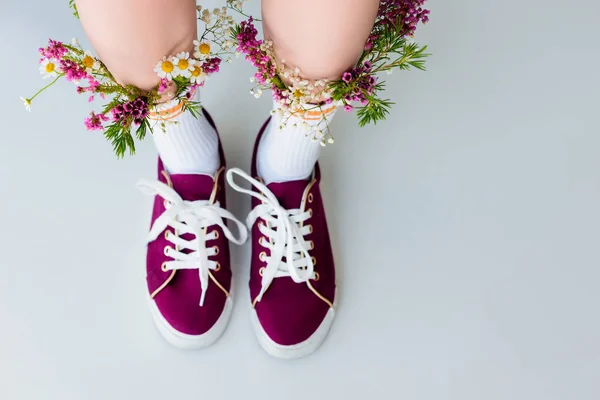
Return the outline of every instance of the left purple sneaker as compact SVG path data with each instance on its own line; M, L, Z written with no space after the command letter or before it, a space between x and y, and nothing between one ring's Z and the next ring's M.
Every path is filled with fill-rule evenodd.
M172 345L185 349L197 349L209 346L215 342L225 330L232 311L232 278L228 240L240 245L247 239L247 231L244 225L225 209L224 160L221 148L221 167L214 177L202 174L186 174L168 175L160 159L158 165L159 181L142 181L137 185L145 192L155 196L151 228L148 238L147 261L147 283L152 315L160 333ZM226 225L225 220L232 220L238 225L239 237L235 237Z

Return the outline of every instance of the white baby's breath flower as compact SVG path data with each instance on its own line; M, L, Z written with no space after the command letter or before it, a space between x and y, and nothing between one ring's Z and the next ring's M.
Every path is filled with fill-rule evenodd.
M210 25L212 17L212 16L211 12L207 9L204 9L200 18L205 24Z
M254 97L256 98L260 98L263 93L263 90L259 88L258 87L254 93Z
M165 56L162 60L158 62L154 70L157 74L159 78L164 79L171 81L173 77L173 74L175 67L172 61Z
M82 61L83 66L84 65L85 69L88 74L92 74L91 73L99 70L101 65L99 61L92 55L90 51L85 51L84 57Z
M194 56L195 58L200 60L204 60L210 57L211 51L211 47L209 42L205 41L201 42L197 40L194 40Z
M75 46L79 46L79 43L77 38L75 37L73 37L71 41L72 45Z
M188 78L190 78L192 70L193 70L196 63L196 60L190 58L189 52L181 52L171 59L172 64L173 62L174 69L173 73L173 77L182 76Z
M27 98L21 97L20 98L24 103L24 104L26 111L31 111L31 100Z
M57 77L60 72L60 68L56 60L52 59L45 59L41 62L40 67L40 72L43 76L44 79Z

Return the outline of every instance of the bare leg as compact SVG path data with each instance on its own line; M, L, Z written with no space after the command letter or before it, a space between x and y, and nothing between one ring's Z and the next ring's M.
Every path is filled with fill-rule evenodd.
M262 0L263 25L266 39L272 40L277 61L285 60L287 66L300 68L301 74L305 79L314 80L322 79L335 80L356 64L363 50L376 18L380 0L305 0L301 2L295 2L279 0ZM328 133L328 123L308 118L299 117L287 122L283 132L278 128L281 124L276 114L260 143L258 153L258 172L266 182L285 181L304 179L310 175L321 153L321 142ZM336 107L332 106L322 110L326 121L330 121L334 116ZM319 141L313 141L307 138L307 130L318 131L323 135Z
M153 70L157 62L164 56L174 55L182 51L191 51L193 41L197 36L196 4L194 0L77 0L77 5L83 27L98 55L120 83L133 85L148 90L154 87L159 81Z
M173 56L180 52L192 52L193 40L197 38L196 0L77 0L77 5L83 26L98 55L117 80L122 84L131 84L145 90L150 90L158 84L159 79L154 70L157 63L165 56ZM218 138L215 130L204 116L194 117L190 112L185 112L171 120L178 123L167 125L165 133L157 129L153 137L157 149L163 163L171 173L196 173L213 174L219 166L218 147ZM174 84L170 89L163 93L164 109L174 109L175 103L167 101L172 99L176 88Z
M293 67L298 66L301 70L304 77L308 79L336 79L355 64L363 49L375 21L380 0L305 0L301 2L294 2L278 0L262 0L263 25L266 38L273 41L278 60L285 59L287 64Z

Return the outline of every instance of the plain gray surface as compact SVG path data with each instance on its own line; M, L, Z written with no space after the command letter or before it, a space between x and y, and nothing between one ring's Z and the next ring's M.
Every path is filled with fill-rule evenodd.
M26 114L18 97L31 94L42 82L38 74L36 49L50 37L67 41L83 33L63 2L0 0L0 75L2 79L0 153L1 194L0 199L0 398L4 400L209 399L341 399L383 396L387 399L465 400L600 399L599 293L600 267L600 146L598 50L600 5L592 1L431 1L432 22L420 30L418 40L430 45L429 72L396 73L389 77L389 95L398 102L390 119L374 127L358 129L354 117L339 114L334 127L337 143L327 148L322 158L324 193L340 275L341 303L331 335L317 355L295 362L273 361L258 347L250 327L247 282L249 245L233 250L237 293L232 321L222 340L206 351L186 353L168 347L153 328L145 300L144 241L149 222L150 199L134 189L137 178L154 178L156 155L150 140L139 146L137 157L116 161L102 135L85 131L81 121L90 107L66 82L34 103L32 115ZM248 168L254 138L270 107L268 96L256 101L247 92L253 69L240 60L210 81L202 97L220 127L230 166ZM249 211L249 199L230 192L231 210L241 218Z

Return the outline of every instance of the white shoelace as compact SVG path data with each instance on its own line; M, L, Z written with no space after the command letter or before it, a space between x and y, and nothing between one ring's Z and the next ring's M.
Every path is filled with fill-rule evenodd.
M240 245L246 241L248 233L243 223L238 220L228 211L220 207L218 202L211 204L207 200L191 201L186 201L170 186L158 181L140 180L137 186L145 193L151 195L158 195L164 199L166 210L154 222L148 236L148 242L153 242L168 227L174 228L175 234L170 232L166 235L166 239L173 244L175 248L167 247L164 254L174 260L165 263L165 270L198 269L202 292L199 306L203 306L206 292L209 281L209 270L217 270L217 263L207 258L217 254L216 247L206 248L206 241L217 239L217 231L213 230L210 234L206 234L207 228L215 225L220 227L225 235L231 242ZM224 223L227 219L236 223L240 235L237 239ZM181 236L187 233L195 235L193 240L185 240ZM184 254L183 250L191 250Z
M310 212L297 209L287 210L281 206L273 193L263 184L239 169L234 168L227 171L227 182L238 192L247 194L258 199L263 203L254 208L248 216L245 224L250 230L258 218L267 221L259 226L260 231L269 241L262 240L261 245L270 250L270 255L263 259L267 264L262 274L261 291L255 300L260 301L274 279L280 277L291 277L295 283L302 283L315 278L314 265L308 251L307 241L303 237L311 232L311 227L302 223L312 216ZM234 175L238 175L249 182L263 194L242 188L234 182Z

